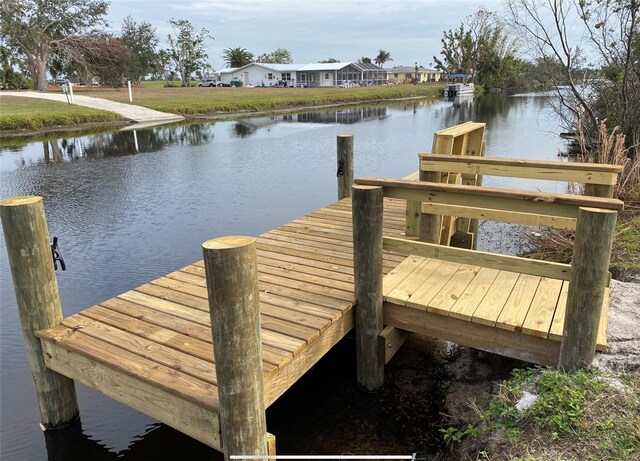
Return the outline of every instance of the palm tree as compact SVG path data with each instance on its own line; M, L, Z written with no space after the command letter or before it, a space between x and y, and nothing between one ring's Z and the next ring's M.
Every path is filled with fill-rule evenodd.
M227 67L235 68L244 66L253 62L254 55L250 52L244 48L237 47L235 48L228 48L223 50L223 54L222 56L226 66Z
M382 66L388 61L393 61L393 60L390 53L384 50L380 49L378 54L376 58L375 59L375 63L380 66Z
M367 57L363 57L359 59L358 62L365 64L371 64L372 62L371 58Z

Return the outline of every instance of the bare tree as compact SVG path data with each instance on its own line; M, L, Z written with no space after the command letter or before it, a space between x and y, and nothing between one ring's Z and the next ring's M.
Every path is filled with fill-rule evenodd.
M619 125L628 137L638 143L640 116L637 109L640 103L639 74L638 16L640 9L640 0L507 0L507 8L511 22L526 40L537 60L547 71L547 76L556 89L556 111L560 114L565 128L582 132L588 142L597 143L600 119L608 118L611 127ZM585 82L578 71L584 67L586 46L593 50L599 66L603 68L605 73L603 83L593 82L589 90L584 90ZM561 82L555 76L560 62L563 76ZM577 23L580 30L569 30L570 24L575 28Z

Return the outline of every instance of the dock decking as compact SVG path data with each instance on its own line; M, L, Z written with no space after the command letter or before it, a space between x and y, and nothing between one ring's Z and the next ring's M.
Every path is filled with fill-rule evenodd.
M218 395L204 265L200 261L64 319L60 325L36 333L42 342L46 366L69 378L77 380L218 450L222 450ZM259 236L256 241L261 324L265 404L267 408L354 327L353 236L351 198L346 198ZM568 282L542 277L387 252L383 256L384 290L384 323L397 328L457 342L461 344L510 355L532 361L555 364L559 352ZM384 200L384 237L399 237L406 231L406 201L388 198ZM605 296L598 341L599 349L606 341L607 300Z
M204 267L200 261L64 319L60 325L37 333L42 340L46 363L49 368L98 390L215 448L221 449L218 419L219 407ZM265 402L269 406L354 327L353 262L350 199L344 199L257 237ZM405 221L404 201L387 200L385 209L386 215L385 234L398 236L404 231ZM383 269L388 273L406 258L386 252Z

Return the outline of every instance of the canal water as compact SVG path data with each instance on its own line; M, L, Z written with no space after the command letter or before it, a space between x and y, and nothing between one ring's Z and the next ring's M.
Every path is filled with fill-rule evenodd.
M206 121L195 124L63 137L28 143L12 142L12 147L0 147L0 196L43 195L51 236L57 236L68 270L56 272L65 317L202 258L201 242L220 235L257 235L336 200L336 134L351 133L355 136L355 176L403 177L417 169L417 153L430 151L434 131L467 121L486 122L486 156L555 160L561 144L557 120L546 105L544 95L526 94L507 97L490 95L465 103L414 101L330 111L255 117L231 121ZM38 412L21 335L4 241L0 235L0 458L5 461L84 459L166 460L173 459L211 459L212 451L166 427L83 386L77 385L83 426L44 437L38 427ZM343 434L345 446L325 430L330 426L339 427L340 415L334 414L323 420L328 399L335 404L332 408L375 407L377 402L368 397L332 395L328 390L336 377L349 377L344 361L329 357L327 363L314 369L308 387L295 387L271 416L280 452L325 451L332 443L342 454L353 447L347 443L362 439L361 452L366 451L374 430L376 439L384 439L385 426L362 426L359 433L357 418L342 414L342 422L351 429ZM485 185L564 192L565 185L547 182L485 178ZM515 252L506 233L487 230L481 234L480 246ZM323 445L313 441L314 433L330 441ZM414 447L399 445L394 450L403 453ZM313 421L299 421L305 415L313 415ZM307 412L298 411L302 400ZM352 349L347 343L344 356Z

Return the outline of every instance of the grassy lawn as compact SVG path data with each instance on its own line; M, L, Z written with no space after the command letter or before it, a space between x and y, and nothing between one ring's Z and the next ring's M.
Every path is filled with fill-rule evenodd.
M438 85L406 85L354 88L202 88L162 87L162 82L144 82L145 88L134 88L133 93L134 104L161 111L185 115L261 111L310 106L317 106L340 103L351 103L420 96L438 98L442 96L442 88ZM128 103L128 91L124 89L87 89L82 94ZM155 86L146 87L150 83Z
M69 104L40 99L5 96L0 95L0 131L13 130L35 130L61 126L66 126L90 123L116 122L123 119L117 114Z

